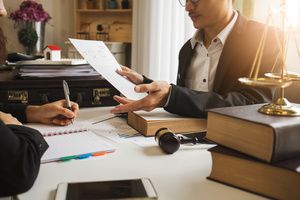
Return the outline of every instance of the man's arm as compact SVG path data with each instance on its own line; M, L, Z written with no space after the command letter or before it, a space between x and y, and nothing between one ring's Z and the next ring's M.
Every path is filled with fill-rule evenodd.
M16 125L5 125L0 119L0 158L1 162L0 169L0 196L6 196L15 195L29 190L32 186L39 172L40 160L43 154L47 150L48 146L40 133L36 130L27 127Z
M207 109L221 107L237 106L269 102L271 101L275 94L275 89L269 88L263 88L245 87L241 86L239 90L229 92L224 95L223 96L214 92L201 92L188 89L183 87L177 86L172 84L170 99L168 104L165 108L166 111L184 116L206 118L207 116Z
M221 94L214 92L206 92L194 91L184 87L173 85L170 86L167 82L161 81L153 81L143 76L144 81L149 84L140 84L135 87L135 92L147 92L148 94L145 98L135 101L122 97L116 96L113 98L121 104L112 109L111 112L118 113L140 110L150 111L157 107L161 107L164 106L166 111L184 116L206 118L207 116L207 109L220 107L237 106L269 102L275 97L276 88L262 88L245 86L240 83L232 84L233 86L228 91L223 94ZM132 72L132 70L126 70L126 78L136 77L136 72Z

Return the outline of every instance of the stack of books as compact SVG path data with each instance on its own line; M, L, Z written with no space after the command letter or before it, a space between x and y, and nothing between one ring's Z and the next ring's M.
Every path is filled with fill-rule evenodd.
M300 199L300 117L287 117L271 116L262 114L257 111L262 105L243 106L212 109L208 112L207 131L207 139L215 142L219 145L210 149L212 160L212 169L208 179L223 183L232 186L267 197L278 199Z

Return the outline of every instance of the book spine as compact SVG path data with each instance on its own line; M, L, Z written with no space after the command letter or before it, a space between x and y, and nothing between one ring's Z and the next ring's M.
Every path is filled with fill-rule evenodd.
M222 184L235 188L248 192L253 194L262 196L262 197L274 199L276 197L269 196L265 194L260 193L250 190L246 188L240 187L240 186L228 183L226 181L222 181L212 177L208 176L207 178L208 180L216 182Z
M145 120L139 116L132 112L129 112L128 115L128 125L129 125L140 133L146 136L147 134L147 125L148 127L146 120Z
M300 156L300 120L298 124L292 124L288 125L280 126L273 128L274 132L274 139L275 137L274 143L274 147L272 159L272 162L275 162L295 157Z

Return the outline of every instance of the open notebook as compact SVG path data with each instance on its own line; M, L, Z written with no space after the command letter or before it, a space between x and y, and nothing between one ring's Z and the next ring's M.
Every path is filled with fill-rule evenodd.
M45 139L49 146L48 150L45 153L41 159L41 162L44 163L56 161L62 161L67 160L71 158L80 158L83 156L91 156L102 153L108 153L114 151L114 147L99 136L98 136L87 128L78 124L70 125L65 127L51 126L44 125L40 124L30 124L29 127L39 130L43 135Z

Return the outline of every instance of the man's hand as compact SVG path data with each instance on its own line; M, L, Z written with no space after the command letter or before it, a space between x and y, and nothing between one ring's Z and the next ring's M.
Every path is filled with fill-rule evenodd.
M166 82L164 81L155 81L150 84L145 84L139 85L135 87L135 91L141 93L148 92L148 95L142 99L136 101L130 100L124 97L116 96L114 96L114 99L124 105L119 105L112 109L111 112L114 113L123 113L125 112L141 110L150 111L158 107L161 107L165 105L170 91L171 86Z
M73 120L75 118L79 108L78 104L71 102L71 110L65 108L66 102L65 100L62 100L58 101L40 106L28 106L26 110L26 113L28 122L33 122L37 123L50 124L60 125L62 126L69 125Z
M124 66L121 66L121 69L123 70L117 70L117 74L118 73L122 76L126 77L128 80L137 85L141 84L143 83L143 79L144 79L142 75L139 74L133 70Z
M5 113L0 111L0 120L1 120L5 123L3 124L10 125L8 124L15 125L22 125L22 123L20 122L14 117L10 114Z

